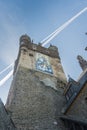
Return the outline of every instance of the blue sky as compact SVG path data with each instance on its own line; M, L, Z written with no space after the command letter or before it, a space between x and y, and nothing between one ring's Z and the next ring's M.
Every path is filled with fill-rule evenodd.
M66 0L68 1L62 0L0 0L0 71L13 62L16 58L18 53L19 45L19 39L22 34L28 34L34 41L36 43L40 42L42 40L51 33L57 28L59 27L85 7L87 7L87 0L72 0L74 1ZM74 21L65 29L54 39L45 47L49 46L50 43L57 46L60 54L61 60L66 76L69 75L76 80L77 80L82 71L80 67L76 58L78 54L82 55L86 60L87 58L87 53L84 49L87 45L87 35L85 35L85 32L87 32L87 11L86 11L79 17ZM1 87L0 88L0 96L4 103L5 103L10 85L12 78L11 78ZM0 78L1 80L4 76L3 74Z

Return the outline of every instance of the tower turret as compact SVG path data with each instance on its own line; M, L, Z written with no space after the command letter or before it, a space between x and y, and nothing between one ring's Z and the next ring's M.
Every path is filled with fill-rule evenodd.
M28 45L28 43L31 43L31 41L30 37L26 34L24 36L23 34L20 38L20 42L19 40L20 44L20 46L25 44Z
M78 55L77 58L79 62L80 66L84 72L85 69L87 69L87 62L82 56Z

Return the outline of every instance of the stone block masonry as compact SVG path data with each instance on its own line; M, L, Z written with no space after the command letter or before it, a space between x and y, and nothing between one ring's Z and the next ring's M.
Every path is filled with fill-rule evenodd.
M2 102L0 98L0 130L16 130L16 128L12 120L8 114L3 103Z
M40 80L38 76L35 76L35 71L30 70L22 67L21 66L14 77L9 94L7 102L6 107L10 114L17 128L23 130L61 130L65 130L61 121L61 120L57 117L61 115L61 108L63 107L63 103L65 102L63 95L62 97L62 92L57 90L57 91L53 88L49 86L45 86L45 84L41 81Z

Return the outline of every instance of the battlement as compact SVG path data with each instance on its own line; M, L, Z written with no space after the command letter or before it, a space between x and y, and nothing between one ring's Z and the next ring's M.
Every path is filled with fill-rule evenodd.
M51 57L58 58L60 59L58 51L58 48L55 46L51 45L47 48L46 48L42 46L40 45L42 44L36 44L32 42L34 41L31 41L30 37L27 35L22 35L20 38L20 48L25 47L28 49L38 52L42 53L43 54L47 55Z

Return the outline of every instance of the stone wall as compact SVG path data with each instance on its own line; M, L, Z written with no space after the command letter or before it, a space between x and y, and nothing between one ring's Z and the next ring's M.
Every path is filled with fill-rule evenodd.
M20 67L16 73L15 73L11 87L8 98L7 102L6 107L14 122L17 128L23 130L61 130L65 130L65 129L60 119L59 118L61 114L61 110L65 101L65 100L62 94L63 93L63 89L61 88L62 84L60 81L59 85L60 84L58 88L60 88L57 90L51 86L50 85L48 80L45 82L38 77L40 76L37 76L36 72L32 70L26 69L22 67ZM49 77L48 78L49 80Z
M0 130L16 130L16 127L15 127L13 122L9 116L6 110L4 105L1 100L0 98Z

